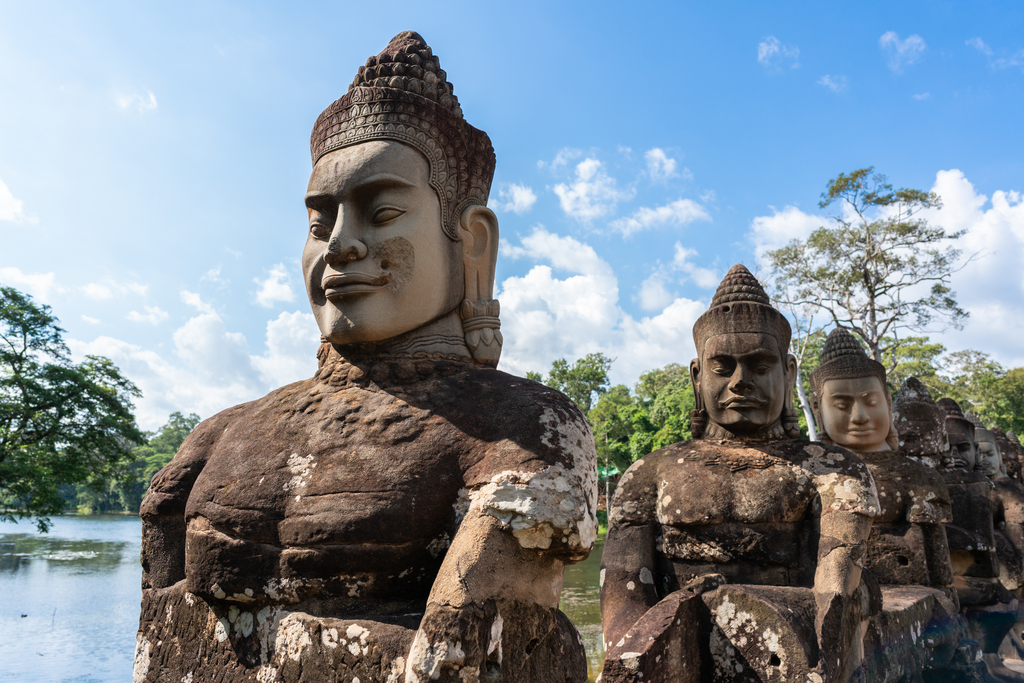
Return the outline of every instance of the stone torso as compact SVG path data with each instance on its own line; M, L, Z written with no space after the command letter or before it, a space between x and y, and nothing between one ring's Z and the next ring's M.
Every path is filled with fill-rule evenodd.
M611 516L618 525L656 521L659 570L656 586L663 595L704 574L721 574L731 583L812 586L817 556L818 519L824 509L856 510L870 516L876 513L874 486L863 462L844 449L800 441L746 442L691 441L672 445L638 460L623 477Z
M595 481L586 468L574 472L577 456L584 451L582 416L566 398L536 383L450 359L427 358L349 362L333 355L313 379L284 387L260 400L229 410L222 428L208 446L200 434L154 481L151 507L143 516L185 503L186 537L185 566L189 590L208 599L285 604L314 600L329 613L399 613L422 607L459 522L472 503L482 506L539 550L568 560L585 556L592 532L573 518L586 519ZM549 472L557 472L564 489L552 507L527 510L522 502ZM186 473L202 467L189 491Z

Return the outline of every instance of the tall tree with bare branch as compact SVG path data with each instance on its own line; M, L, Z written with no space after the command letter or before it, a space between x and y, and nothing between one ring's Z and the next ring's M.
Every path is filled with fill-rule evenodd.
M845 327L862 339L874 359L894 369L903 331L915 333L933 332L951 326L959 330L969 314L960 307L950 286L951 275L970 261L952 243L966 231L948 233L941 227L930 225L920 212L942 206L936 193L904 188L895 190L883 175L868 167L830 180L818 206L835 208L830 224L817 229L805 240L797 240L766 254L778 291L786 293L785 305L816 308L824 312L834 325Z

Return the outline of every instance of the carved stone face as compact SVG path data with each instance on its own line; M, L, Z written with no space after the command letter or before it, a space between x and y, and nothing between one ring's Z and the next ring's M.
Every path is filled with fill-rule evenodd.
M874 452L889 450L886 441L890 428L890 407L886 391L876 376L849 379L838 379L826 381L822 389L820 408L823 419L822 429L836 444L855 451Z
M699 388L710 420L737 434L754 432L775 422L781 415L784 405L786 392L789 387L786 360L781 356L776 339L770 335L757 333L737 333L713 336L706 342L699 370Z
M951 450L950 449L951 467L960 468L970 471L974 469L977 459L975 442L967 429L960 426L957 421L949 420L947 426Z
M348 344L383 341L416 329L454 310L462 299L462 262L458 244L447 238L442 231L439 199L429 183L429 162L414 148L393 141L372 141L327 153L315 164L305 198L309 219L309 231L302 259L304 278L311 307L322 334L333 344Z
M995 476L1000 472L1001 466L1001 454L991 432L987 430L976 430L976 438L977 456L976 469L983 474L990 477Z

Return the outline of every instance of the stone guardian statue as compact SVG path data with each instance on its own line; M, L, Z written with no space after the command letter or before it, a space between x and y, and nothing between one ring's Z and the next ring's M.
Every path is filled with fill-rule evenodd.
M578 633L558 607L564 565L586 558L596 538L596 464L593 440L586 418L568 398L539 384L496 371L502 341L498 303L492 293L498 242L498 221L486 205L495 159L488 135L468 124L437 57L418 34L404 31L361 68L348 92L319 115L310 138L313 168L305 198L308 221L302 265L310 304L323 337L316 375L206 419L188 438L170 464L155 476L143 505L143 606L135 662L135 681L418 683L429 681L583 682L587 666Z
M784 316L772 307L759 282L740 264L727 273L705 314L694 325L693 335L698 356L689 366L698 407L690 426L696 440L674 444L637 460L622 477L612 505L609 531L603 554L601 602L604 637L608 653L601 681L848 681L859 669L866 616L878 609L877 595L861 582L871 521L880 508L869 470L856 455L840 447L798 440L797 416L791 405L796 375L795 359L788 352L791 330Z

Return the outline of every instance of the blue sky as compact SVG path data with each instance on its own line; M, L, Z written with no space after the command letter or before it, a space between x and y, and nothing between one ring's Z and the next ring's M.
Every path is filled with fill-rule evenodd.
M358 66L402 29L418 30L438 54L470 123L488 132L499 158L490 202L499 217L503 241L497 273L506 343L501 367L513 373L546 369L553 360L601 350L616 359L611 379L631 385L642 371L693 357L690 328L727 268L738 261L757 269L760 253L820 226L817 198L830 177L872 164L898 186L937 190L946 204L930 220L951 230L967 229L961 247L979 257L953 279L962 304L973 314L964 330L933 335L952 349L976 348L1011 366L1024 365L1024 132L1024 4L1008 3L644 3L554 2L376 3L0 3L0 282L32 293L60 316L73 352L111 356L146 393L137 406L142 427L156 429L173 409L206 416L312 373L317 336L305 299L298 263L306 229L302 197L309 174L308 137L317 114L345 91Z

